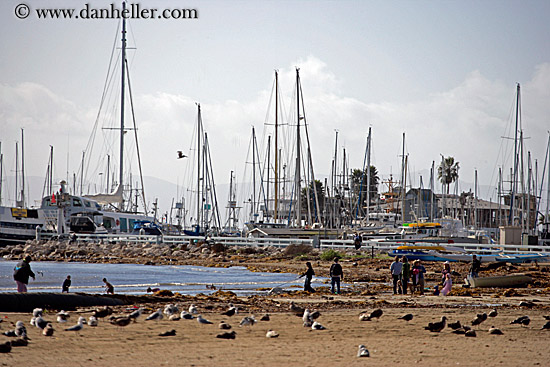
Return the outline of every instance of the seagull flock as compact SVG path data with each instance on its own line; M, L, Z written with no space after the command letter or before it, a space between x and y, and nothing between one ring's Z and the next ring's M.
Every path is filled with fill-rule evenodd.
M112 309L108 306L94 310L89 319L79 315L76 325L61 328L67 332L80 333L85 327L98 327L100 319L104 319L109 316L109 322L113 325L122 328L136 322L144 312L143 308L134 309L129 314L115 315ZM498 315L497 308L490 311L479 313L466 325L457 320L451 322L445 315L436 321L430 322L423 328L432 333L440 333L446 328L452 329L451 333L472 337L476 337L482 324L489 319L495 320ZM168 304L163 308L159 308L145 318L145 322L152 321L159 322L165 318L172 321L196 319L199 325L211 325L215 323L209 320L201 314L196 306L192 304L186 309L181 309L177 304ZM14 324L14 329L3 332L3 335L12 339L0 344L0 353L9 353L13 347L27 346L29 339L24 321L18 321ZM322 314L318 311L297 306L294 302L290 302L289 309L290 313L300 317L304 326L314 331L328 330L318 320ZM52 337L55 330L51 321L47 321L44 317L44 310L40 308L33 309L30 325L39 329L44 336ZM220 339L236 339L237 333L226 320L221 320L218 325L221 332L215 336ZM379 321L384 314L383 309L377 308L376 309L363 311L359 314L359 321L371 321L375 319ZM253 314L242 317L238 326L249 331L258 322ZM530 325L531 319L527 314L510 321L509 325L518 325L525 328ZM72 315L63 310L55 314L57 322L60 326L69 322ZM239 313L238 307L230 303L220 315L231 318ZM358 344L357 357L370 357L370 353L364 344ZM504 331L492 325L486 332L490 335L504 335ZM407 313L396 318L407 323L412 321L415 316L411 313ZM267 329L266 338L279 338L279 333L272 329ZM172 329L158 334L158 336L165 337L176 336L176 330ZM539 330L550 330L550 316L543 316L546 322ZM258 321L270 321L270 314L264 314ZM525 303L519 306L526 307Z

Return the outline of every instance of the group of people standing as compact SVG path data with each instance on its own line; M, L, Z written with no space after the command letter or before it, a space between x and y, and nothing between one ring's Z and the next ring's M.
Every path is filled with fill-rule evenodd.
M415 260L412 264L412 268L406 256L401 257L396 256L390 267L390 271L392 276L393 286L393 294L407 294L409 286L409 281L412 281L411 286L411 294L418 290L420 294L424 294L425 279L424 275L426 271L425 267L421 264L420 260Z
M331 293L336 294L340 294L340 284L343 277L343 271L342 267L339 263L339 258L335 257L332 264L330 269L331 285ZM311 292L315 292L311 285L312 278L315 274L314 270L310 262L306 262L307 269L299 278L305 277L304 287L304 291Z

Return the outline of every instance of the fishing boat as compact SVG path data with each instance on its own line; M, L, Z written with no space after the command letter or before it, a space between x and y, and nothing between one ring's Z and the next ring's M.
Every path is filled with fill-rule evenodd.
M477 277L473 277L469 276L465 279L465 283L471 287L475 288L484 287L518 287L525 286L532 282L532 278L526 274L521 273L517 274L513 274L501 276Z

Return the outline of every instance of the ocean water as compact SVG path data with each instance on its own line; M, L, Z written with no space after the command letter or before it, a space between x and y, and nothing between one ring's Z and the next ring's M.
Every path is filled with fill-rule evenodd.
M284 289L302 289L304 278L296 279L299 274L250 272L246 268L238 266L227 268L219 268L183 265L173 265L105 264L97 264L70 262L31 262L31 268L36 275L36 280L29 279L28 292L61 292L61 286L67 275L71 275L72 284L70 292L104 293L104 285L102 281L104 277L115 287L115 293L130 294L134 295L145 294L148 287L165 289L187 295L208 294L215 292L205 287L214 284L217 289L230 290L240 295L264 294L268 291L258 289L280 287ZM16 292L16 285L13 279L13 270L18 262L0 260L0 292ZM314 288L323 284L324 278L320 277L314 278L312 284Z

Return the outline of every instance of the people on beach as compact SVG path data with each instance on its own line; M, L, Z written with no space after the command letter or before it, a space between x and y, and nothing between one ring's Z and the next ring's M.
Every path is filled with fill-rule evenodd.
M23 293L27 292L27 287L30 276L35 280L35 273L31 270L30 263L32 259L28 254L23 260L18 263L14 269L14 273L13 276L15 281L17 285L17 292Z
M106 278L103 278L103 282L105 283L105 292L108 294L114 294L114 288L112 284L108 282Z
M472 263L470 269L470 276L473 277L477 277L478 275L479 270L481 266L481 261L476 257L478 256L474 255L472 257Z
M416 282L416 286L418 289L420 294L423 295L424 293L424 286L425 284L424 275L426 271L425 267L421 264L420 260L415 260L413 263L413 277L415 277Z
M411 269L410 264L406 256L402 256L402 263L403 263L402 267L401 280L403 294L407 294L408 283L410 278L411 273Z
M441 283L442 285L445 281L446 277L447 274L451 274L451 270L449 261L445 261L443 265L444 265L441 274L442 272L442 276Z
M304 287L304 291L310 292L314 292L316 291L312 288L311 283L312 278L315 274L315 273L310 262L306 262L307 269L305 273L301 274L299 278L304 277L305 275Z
M445 279L443 283L443 286L440 292L441 295L445 296L449 294L452 288L452 280L450 272L445 275Z
M62 293L69 293L69 288L71 285L71 277L69 274L66 279L64 281L62 285Z
M334 257L334 262L331 266L330 270L331 284L331 292L334 294L340 294L340 284L342 278L343 280L343 270L340 264L338 263L339 259L338 257Z
M154 293L160 291L160 288L154 288L148 287L146 291L148 293Z
M399 260L399 256L396 256L394 260L391 264L390 266L390 270L393 282L393 293L394 295L399 293L401 295L402 291L400 287L398 287L398 284L401 278L402 268L403 264Z

